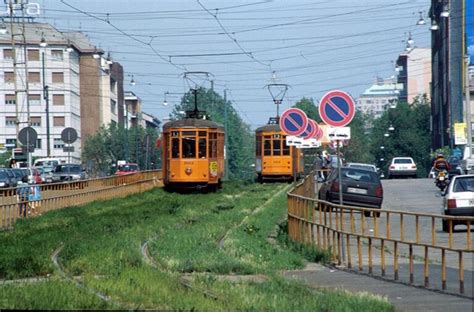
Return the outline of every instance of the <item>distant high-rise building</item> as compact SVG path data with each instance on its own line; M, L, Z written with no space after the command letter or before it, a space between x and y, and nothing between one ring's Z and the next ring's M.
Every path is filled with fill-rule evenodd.
M375 118L381 117L383 113L391 104L395 105L397 100L398 100L398 96L403 89L403 85L395 82L395 78L384 79L377 76L375 83L363 93L359 97L357 101L356 108L359 111L365 114L369 114Z
M416 47L406 53L400 54L396 62L396 69L398 73L397 82L403 85L403 89L400 91L399 100L412 104L416 97L425 96L429 99L431 94L430 86L431 80L431 49L425 48L416 48Z

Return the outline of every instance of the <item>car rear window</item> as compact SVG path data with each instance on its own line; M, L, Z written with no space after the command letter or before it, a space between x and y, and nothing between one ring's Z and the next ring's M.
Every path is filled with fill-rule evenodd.
M453 192L474 192L474 177L458 177L460 178L456 178L455 183L453 187Z
M414 162L410 159L408 158L404 158L402 159L394 159L394 164L411 164Z
M375 172L375 168L371 166L360 165L356 164L349 164L349 166L347 167L353 168L367 170Z
M378 177L374 172L370 172L364 169L359 169L353 168L355 169L350 168L352 169L343 170L341 173L342 176L349 179L364 182L379 183L380 181Z

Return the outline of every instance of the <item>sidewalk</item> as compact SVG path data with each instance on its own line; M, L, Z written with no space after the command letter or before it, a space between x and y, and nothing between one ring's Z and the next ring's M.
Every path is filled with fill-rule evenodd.
M331 289L338 288L353 292L368 292L386 297L395 307L399 311L474 311L474 300L461 297L423 289L394 282L386 281L376 278L364 275L334 269L314 263L309 263L305 269L288 271L282 273L285 278L294 278L305 281L309 286L317 288L327 288Z

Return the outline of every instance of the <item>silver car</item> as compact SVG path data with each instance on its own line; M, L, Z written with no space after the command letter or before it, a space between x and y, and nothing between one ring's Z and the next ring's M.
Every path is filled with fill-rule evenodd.
M443 205L443 214L451 216L474 216L474 174L470 175L461 175L453 176L444 196ZM445 232L449 231L449 222L446 220L442 220L442 228ZM461 224L461 222L456 222L452 221L453 227L457 224Z

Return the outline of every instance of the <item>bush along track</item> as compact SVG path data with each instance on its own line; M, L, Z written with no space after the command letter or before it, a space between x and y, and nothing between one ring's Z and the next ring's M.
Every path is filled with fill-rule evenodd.
M211 194L186 194L168 193L158 189L125 198L47 213L43 217L18 221L14 230L0 233L0 279L15 279L50 276L50 279L32 284L0 284L0 300L2 308L69 309L101 309L120 308L124 309L219 310L304 310L385 311L393 309L386 301L364 296L311 289L295 281L288 281L279 276L278 270L302 268L306 260L286 244L277 247L267 241L269 234L275 230L275 226L286 214L286 196L283 184L249 184L227 182L222 190ZM248 274L264 275L268 278L258 283L238 278ZM57 266L50 258L55 251ZM80 276L80 287L77 281L69 276Z

